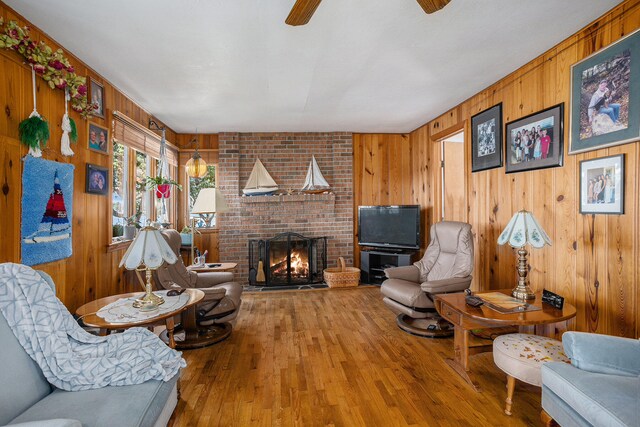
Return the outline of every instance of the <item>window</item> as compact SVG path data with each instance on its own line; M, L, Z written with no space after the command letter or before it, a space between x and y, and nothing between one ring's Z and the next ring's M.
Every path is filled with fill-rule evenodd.
M150 170L150 160L146 154L135 150L135 209L133 213L140 213L140 224L143 225L151 218L150 199L150 190L147 190L146 181L146 177L151 175Z
M126 223L128 211L128 151L125 146L113 140L113 154L114 158L113 162L112 201L112 217L113 237L119 237L123 235L123 227Z
M207 174L201 179L188 177L188 191L189 213L189 219L195 219L195 223L196 227L206 227L205 216L198 214L191 214L191 210L201 189L215 187L216 181L216 165L207 165ZM212 224L214 227L215 223L215 215Z
M171 197L163 201L156 198L153 190L147 190L146 185L146 176L160 176L159 163L160 137L139 124L116 111L113 115L113 148L112 217L113 241L122 240L124 226L128 218L134 216L139 212L139 224L144 225L149 221L156 221L163 218L168 218L168 222L177 227L173 222L177 217L177 204L174 200L178 197L173 187ZM174 180L177 175L177 148L167 142L168 175Z

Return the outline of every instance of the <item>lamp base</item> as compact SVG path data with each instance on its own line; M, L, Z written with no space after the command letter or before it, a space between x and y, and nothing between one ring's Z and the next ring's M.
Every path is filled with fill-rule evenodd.
M535 293L527 286L521 287L523 286L517 285L512 291L512 296L517 299L524 300L530 300L535 299Z
M163 298L151 292L149 292L142 297L137 299L133 303L133 307L143 309L141 310L146 310L150 311L159 308L157 307L165 302Z
M157 309L159 305L163 304L165 302L163 298L157 295L152 292L151 280L152 274L151 269L147 268L146 271L145 295L142 297L135 300L132 304L134 308L138 308L144 311L151 311Z
M518 283L516 287L512 290L512 297L522 300L528 300L535 299L535 295L529 286L527 276L529 268L526 257L527 256L527 252L522 246L518 251L519 258L518 259L517 274L518 272Z

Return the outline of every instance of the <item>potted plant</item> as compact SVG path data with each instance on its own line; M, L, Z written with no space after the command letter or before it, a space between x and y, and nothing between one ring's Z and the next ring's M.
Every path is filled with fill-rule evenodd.
M124 232L123 236L125 240L133 240L136 233L136 229L140 229L140 219L142 212L138 211L133 215L127 218L126 219L126 224L124 227Z
M179 183L172 179L159 176L154 177L148 176L145 178L145 182L148 189L155 189L155 194L158 199L165 198L169 198L170 194L171 186L175 186L181 191L182 187Z
M181 241L182 245L188 246L187 245L192 245L192 239L193 235L192 234L192 230L190 226L184 226L180 233Z

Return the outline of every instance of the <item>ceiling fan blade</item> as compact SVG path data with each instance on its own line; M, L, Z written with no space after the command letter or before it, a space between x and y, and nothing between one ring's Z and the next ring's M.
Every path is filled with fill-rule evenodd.
M288 16L285 20L286 24L294 26L304 25L308 23L321 1L322 0L297 0Z
M451 0L416 0L427 14L430 14L438 11L447 5Z

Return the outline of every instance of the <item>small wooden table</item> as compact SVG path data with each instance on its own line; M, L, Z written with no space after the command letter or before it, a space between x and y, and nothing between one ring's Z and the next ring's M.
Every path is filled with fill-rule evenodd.
M199 266L191 265L187 267L189 271L202 272L221 272L232 271L237 267L237 263L208 263L204 266ZM216 267L210 267L206 265L208 264L222 264Z
M193 306L204 298L204 292L198 289L185 289L190 298L186 304L172 311L147 319L141 321L125 323L111 323L102 318L97 315L98 311L109 304L124 298L136 297L145 294L142 292L135 292L111 296L99 299L85 304L76 310L76 314L82 317L83 323L88 326L99 328L101 335L107 335L111 330L124 329L141 326L149 326L164 321L167 329L168 345L172 348L176 347L173 333L175 328L174 317Z
M469 356L483 352L492 351L492 345L472 340L470 331L474 329L481 329L498 328L508 326L519 326L522 333L531 332L532 326L546 325L561 322L565 322L576 315L576 310L573 305L565 303L563 309L559 310L547 304L541 304L541 292L536 294L536 299L527 303L543 308L539 310L504 314L485 306L471 307L465 303L465 294L461 293L436 295L434 301L436 309L440 315L454 325L454 359L447 359L447 363L468 383L473 387L475 391L480 391L479 385L474 379L469 367ZM510 295L511 288L487 292L499 292Z

